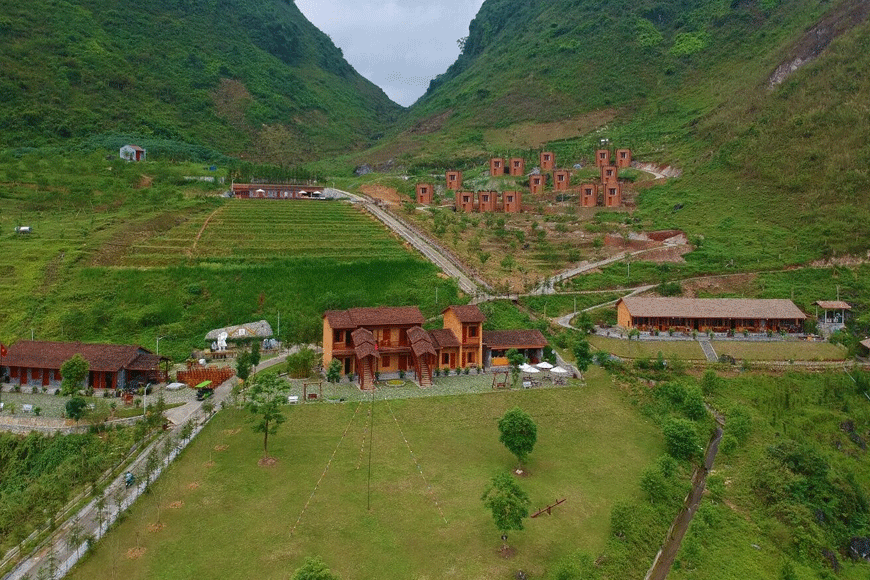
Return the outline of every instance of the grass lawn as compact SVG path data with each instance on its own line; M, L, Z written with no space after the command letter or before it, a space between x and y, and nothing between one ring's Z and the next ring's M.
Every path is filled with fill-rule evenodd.
M696 341L642 341L611 338L594 335L590 335L588 339L590 344L597 349L605 351L620 357L633 358L656 357L659 351L666 358L679 358L685 360L707 360L700 346Z
M560 558L579 549L595 554L602 552L608 535L610 507L618 499L639 496L639 473L664 450L658 428L627 406L602 372L584 388L545 389L374 402L372 438L367 432L371 404L304 405L286 409L288 420L270 441L270 453L279 461L271 468L257 467L263 438L252 432L243 411L223 410L126 519L69 578L192 578L213 576L217 569L221 578L287 578L306 556L320 555L344 580L363 578L507 578L520 568L538 578ZM499 556L500 536L479 499L492 475L516 466L514 458L500 445L495 422L506 410L518 405L530 412L538 425L538 443L526 466L531 475L520 480L536 508L568 498L551 516L527 520L525 531L511 533L509 542L518 552L508 561ZM367 509L367 461L371 442L371 510ZM162 529L153 532L159 505ZM136 559L130 550L138 546L145 551Z
M841 346L825 342L765 342L759 343L734 341L712 341L712 346L717 354L728 354L736 359L759 360L792 360L813 361L844 360L847 355L846 349Z

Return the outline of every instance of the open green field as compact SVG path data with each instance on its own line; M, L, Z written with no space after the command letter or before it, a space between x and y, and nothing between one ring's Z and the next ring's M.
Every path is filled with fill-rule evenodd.
M738 359L766 361L772 360L831 361L843 360L847 358L847 350L842 346L824 342L771 342L757 343L734 341L712 341L712 346L717 354L726 354Z
M678 358L684 360L707 360L699 344L695 341L642 341L603 337L596 335L589 335L588 340L590 344L595 349L607 352L623 358L655 358L660 351L665 358Z
M319 555L345 580L368 578L503 578L521 568L538 578L561 558L579 549L599 554L607 543L611 505L621 499L637 499L639 474L664 449L658 428L624 403L606 375L598 373L588 387L386 401L376 400L373 409L373 436L366 434L371 404L361 403L303 405L286 409L289 419L270 441L270 452L279 462L270 468L257 467L263 439L252 432L241 411L223 410L157 484L69 578L197 578L218 575L222 578L286 578L308 556ZM552 516L528 520L525 531L510 533L509 543L518 551L509 561L499 556L500 536L479 499L492 475L515 467L515 459L499 444L496 421L505 411L517 405L529 411L538 425L538 443L526 464L530 475L519 480L537 508L567 497ZM371 452L371 509L367 509L368 454ZM130 560L128 550L143 547L142 557ZM162 530L150 532L148 526L157 522L159 505Z

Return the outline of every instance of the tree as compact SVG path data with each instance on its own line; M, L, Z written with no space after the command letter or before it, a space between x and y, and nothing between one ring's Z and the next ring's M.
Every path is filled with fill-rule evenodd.
M251 345L250 356L250 362L251 366L255 368L260 363L261 359L261 350L259 342L255 342Z
M61 391L64 396L74 395L81 387L88 376L89 370L89 364L80 353L75 355L63 363L60 370L62 378Z
M520 371L519 367L526 362L526 358L517 349L511 348L506 353L506 357L509 361L513 386L516 387L518 383Z
M236 360L236 367L237 375L242 381L246 381L250 375L252 370L251 357L251 353L246 350L239 353Z
M498 423L500 434L500 440L508 450L516 456L521 465L535 445L537 436L537 428L531 416L517 406L505 413Z
M87 409L87 403L82 397L73 397L66 403L65 408L67 417L74 419L77 422L84 416Z
M531 503L527 494L520 487L509 473L501 473L492 479L490 485L481 498L485 507L491 511L494 523L502 535L503 540L506 540L508 530L523 530L523 519L528 517Z
M685 419L677 418L672 418L667 421L663 427L667 452L674 457L680 459L691 459L699 453L701 446L699 438L693 422Z
M328 382L333 383L337 383L340 381L341 369L341 362L337 359L333 359L330 363L328 367L326 377Z
M273 374L261 374L254 377L250 390L249 399L246 405L247 410L255 416L255 422L253 426L254 433L264 433L264 456L268 456L268 437L275 434L282 423L286 421L286 417L281 412L281 407L285 401L285 393L290 385Z
M584 338L578 338L574 344L572 349L577 367L580 372L586 372L588 369L592 361L592 357L588 341Z
M331 572L320 557L311 557L307 558L302 566L296 570L290 580L339 580L339 577Z

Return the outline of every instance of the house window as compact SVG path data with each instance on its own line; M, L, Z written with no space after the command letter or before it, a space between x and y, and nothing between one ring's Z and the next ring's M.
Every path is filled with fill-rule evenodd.
M338 330L334 330L334 337L333 342L338 343L340 343L344 341L343 332L344 331Z
M467 335L470 339L471 338L477 337L477 326L471 326L467 327Z
M382 340L383 344L388 345L390 345L391 341L391 329L384 329L382 333Z
M388 368L390 365L390 356L386 355L381 357L381 364L382 368Z
M508 202L513 202L513 196L508 196L507 199Z
M449 363L449 354L447 353L443 353L442 356L442 364L444 365L448 365Z
M467 355L467 363L470 364L474 364L475 362L475 353L471 352L470 351Z

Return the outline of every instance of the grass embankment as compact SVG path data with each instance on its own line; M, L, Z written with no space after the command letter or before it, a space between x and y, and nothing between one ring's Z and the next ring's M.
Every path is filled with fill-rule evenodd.
M604 549L609 531L610 508L617 499L638 497L638 474L663 450L659 430L623 403L606 375L600 374L585 388L507 392L374 403L373 437L366 432L369 404L304 405L288 410L288 421L270 441L270 453L279 460L273 468L257 467L263 439L251 431L241 411L223 411L128 516L70 578L110 578L115 574L131 578L187 578L211 574L218 568L224 578L284 578L308 556L319 555L343 578L404 578L420 576L501 577L522 569L540 576L557 560L579 548L595 554ZM527 464L530 476L519 480L537 508L567 497L552 516L527 521L526 531L510 533L509 543L517 549L516 557L507 561L498 554L499 535L479 498L491 476L514 466L515 461L498 441L496 419L516 404L530 411L538 426L538 443ZM367 509L367 461L372 440L371 510ZM159 503L163 530L149 533L148 526L157 521ZM132 561L127 551L138 546L145 549L141 557ZM215 538L233 538L233 550ZM601 453L601 441L608 441L608 453Z
M772 361L839 361L847 358L847 350L842 346L824 342L773 342L757 343L734 341L712 341L712 346L717 354L727 354L739 360Z
M641 341L604 337L596 335L589 335L588 340L591 346L599 350L610 353L623 358L655 358L660 351L665 359L677 358L683 360L707 360L699 344L695 341Z

